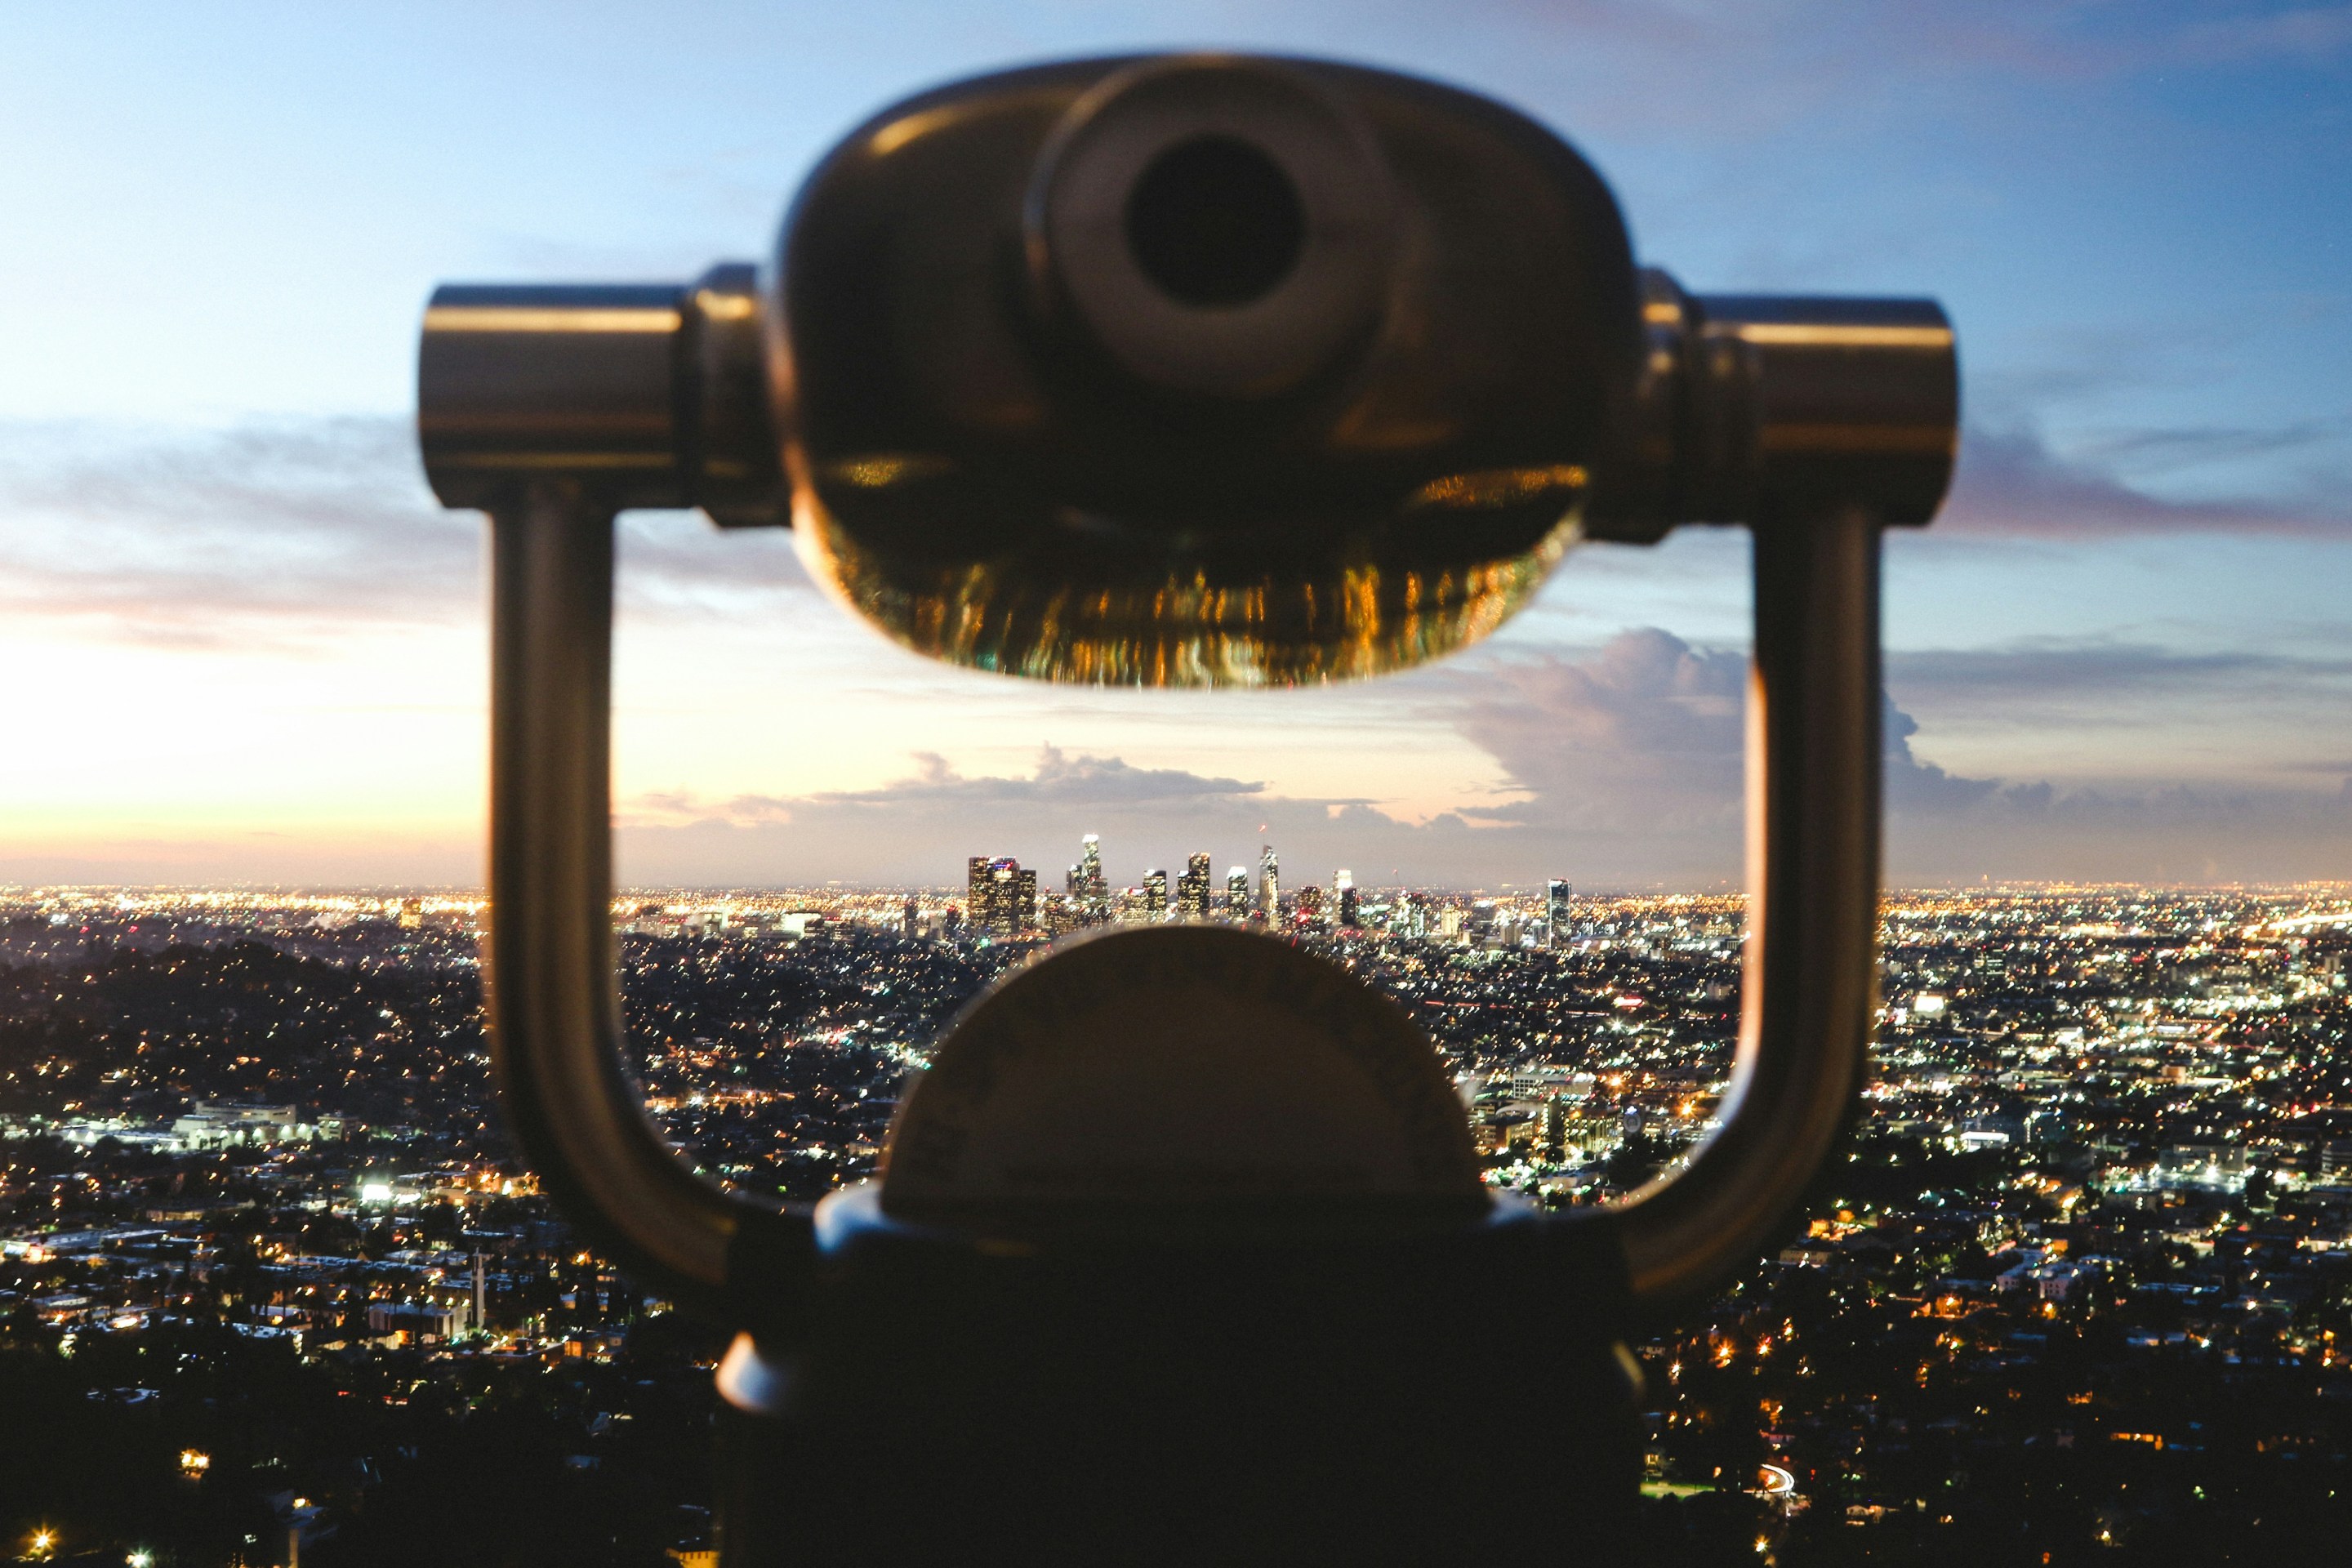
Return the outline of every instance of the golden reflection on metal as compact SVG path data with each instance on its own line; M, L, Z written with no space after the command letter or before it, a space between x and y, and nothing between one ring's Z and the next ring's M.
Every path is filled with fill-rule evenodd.
M930 454L875 454L826 465L824 473L828 481L864 489L882 489L913 480L941 476L952 470L951 461Z
M663 333L678 331L682 321L678 311L673 309L647 308L541 308L436 306L427 310L424 323L427 332L602 332Z
M1955 341L1951 329L1945 327L1849 323L1769 322L1739 322L1737 336L1748 342L1774 346L1841 348L1914 348L1941 350L1949 348Z
M886 158L918 140L975 116L975 106L968 101L946 104L900 116L877 128L866 137L864 150L870 158ZM1048 91L1034 91L1029 93L1008 95L1003 102L1033 101L1057 111L1067 100Z
M760 302L755 295L730 293L701 288L695 295L696 308L707 319L714 321L748 321L760 314Z
M1452 475L1361 517L1267 521L1263 528L1319 542L1312 548L1238 547L1179 525L1116 521L1066 510L1050 517L1006 515L945 458L892 452L821 463L796 497L796 531L811 571L853 611L908 648L948 662L1022 677L1082 684L1147 687L1293 687L1360 679L1431 661L1486 637L1522 605L1579 535L1587 475L1573 465Z
M1580 492L1590 481L1585 468L1573 465L1559 465L1541 468L1480 470L1448 476L1424 485L1406 500L1406 509L1444 508L1458 510L1479 510L1516 506L1538 499L1549 492Z

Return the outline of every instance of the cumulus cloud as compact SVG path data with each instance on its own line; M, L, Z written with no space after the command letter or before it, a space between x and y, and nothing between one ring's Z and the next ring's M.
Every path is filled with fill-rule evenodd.
M1103 835L1115 880L1136 880L1146 868L1176 868L1196 848L1225 863L1253 861L1260 841L1275 843L1293 876L1319 880L1346 865L1362 880L1495 888L1562 875L1590 886L1732 886L1742 864L1746 658L1649 628L1625 633L1586 653L1497 656L1423 684L1416 700L1495 759L1504 784L1498 795L1416 822L1370 800L1280 796L1258 782L1135 766L1119 759L1043 747L1033 772L1016 776L966 776L937 755L919 755L907 777L868 790L709 802L652 795L629 803L622 837L626 874L644 881L944 883L971 854L1015 854L1052 886L1086 831ZM2129 778L2070 784L1956 773L1917 753L1922 724L1890 698L1883 712L1890 879L1899 884L2021 878L2186 880L2300 879L2352 874L2352 780L2299 789L2193 785ZM1910 662L1947 692L1969 670L1995 691L2030 676L2054 650L2025 647L2013 672L1979 652L1939 670L1932 655Z
M1262 782L1136 766L1119 758L1071 753L1049 744L1041 747L1034 771L1021 775L967 775L935 752L914 752L910 773L875 787L793 796L741 795L713 801L679 794L648 794L625 803L619 815L622 855L632 874L649 880L942 882L974 854L1015 854L1027 864L1051 866L1074 858L1083 832L1119 838L1129 856L1157 855L1156 866L1176 863L1205 834L1240 855L1256 823L1319 821L1349 803L1270 798Z

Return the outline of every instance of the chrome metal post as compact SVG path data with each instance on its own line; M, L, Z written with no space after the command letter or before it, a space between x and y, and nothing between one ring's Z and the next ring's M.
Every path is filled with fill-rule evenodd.
M494 1067L502 1101L527 1157L565 1214L612 1258L703 1305L716 1304L728 1278L728 1252L739 1226L739 1204L684 1166L652 1122L624 1070L612 918L609 686L614 509L573 480L533 483L493 511L492 722L488 986Z
M1748 837L1750 889L1741 1035L1718 1130L1683 1167L1653 1184L1617 1210L1636 1305L1650 1313L1686 1305L1748 1267L1801 1213L1807 1196L1850 1125L1866 1069L1878 902L1882 753L1879 630L1880 530L1876 518L1858 505L1817 515L1763 519L1754 529L1755 633L1749 705Z

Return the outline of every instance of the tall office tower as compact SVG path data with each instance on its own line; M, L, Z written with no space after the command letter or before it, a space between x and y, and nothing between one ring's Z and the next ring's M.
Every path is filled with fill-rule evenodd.
M1277 856L1270 845L1262 845L1259 867L1258 911L1269 924L1277 921L1280 914L1280 885Z
M1319 885L1310 882L1302 885L1295 896L1295 910L1297 921L1305 925L1320 925L1324 922L1325 913L1323 892Z
M1103 873L1098 835L1087 834L1083 837L1081 859L1076 870L1076 879L1071 890L1078 901L1080 921L1087 924L1108 923L1111 915L1109 890Z
M1360 925L1360 894L1353 882L1351 869L1340 868L1334 873L1331 904L1333 922L1341 929L1354 929Z
M1143 882L1145 915L1150 921L1158 922L1165 920L1169 907L1170 878L1164 868L1148 870Z
M1572 889L1569 880L1555 879L1549 881L1547 889L1547 945L1555 948L1567 947L1572 928Z
M994 904L993 879L993 861L987 856L973 856L968 859L967 898L964 914L965 925L977 935L988 935L993 929L992 914Z
M990 862L990 888L986 930L989 934L1001 937L1012 935L1017 929L1018 907L1017 902L1019 868L1017 860L1001 857Z
M1248 871L1245 867L1236 866L1230 868L1226 880L1225 913L1229 919L1239 921L1246 918L1250 905Z
M1178 880L1175 894L1175 915L1180 921L1198 921L1209 918L1212 879L1210 857L1205 853L1194 853L1188 858L1187 869Z
M1036 902L1036 872L1033 869L1024 870L1014 858L974 858L970 861L967 921L976 934L1009 937L1034 929Z
M919 922L919 912L917 900L910 896L903 902L901 933L906 939L912 939L917 935Z

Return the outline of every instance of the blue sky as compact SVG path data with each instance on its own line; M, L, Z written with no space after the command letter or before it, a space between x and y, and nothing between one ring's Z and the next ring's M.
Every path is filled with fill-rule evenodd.
M478 523L433 512L403 434L420 303L439 279L684 278L715 258L761 255L791 188L834 138L884 102L938 79L1040 56L1208 45L1328 54L1435 74L1524 107L1576 141L1616 185L1643 256L1699 289L1934 293L1960 326L1969 435L1954 505L1932 531L1889 544L1889 689L1907 750L1891 758L1890 872L1898 883L2071 876L2221 881L2352 876L2352 6L2244 5L1624 4L395 6L28 5L10 8L0 89L0 637L23 740L0 764L0 879L471 880L478 865L482 693ZM1734 691L1747 618L1738 536L1696 533L1653 552L1585 550L1496 642L1440 668L1354 690L1228 701L1045 690L916 666L832 617L778 540L717 539L691 518L649 515L629 524L618 769L625 871L647 879L948 879L964 853L994 848L1056 867L1092 828L1126 877L1197 847L1238 862L1277 826L1298 870L1460 881L1715 886L1738 875Z

